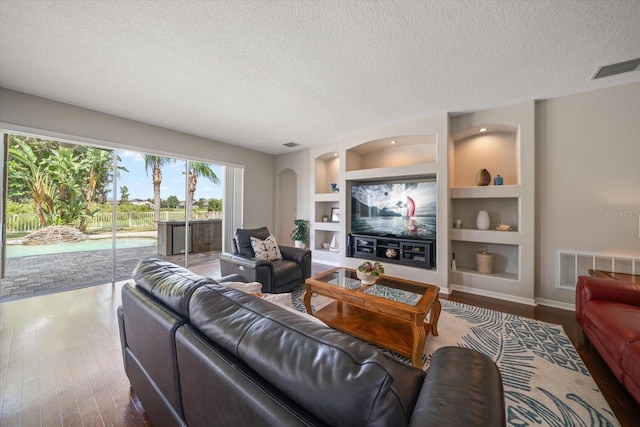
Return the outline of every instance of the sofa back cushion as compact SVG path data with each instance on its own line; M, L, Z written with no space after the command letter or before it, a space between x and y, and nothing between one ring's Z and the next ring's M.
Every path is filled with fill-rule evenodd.
M185 324L176 331L176 350L181 383L181 400L184 410L184 419L187 426L258 426L262 427L305 426L321 427L327 425L304 410L283 393L257 374L249 367L224 349L207 339L192 324Z
M306 411L330 425L355 425L382 426L407 425L425 376L423 371L403 364L382 354L374 347L350 336L308 320L259 298L217 285L206 285L196 290L190 302L190 321L201 333L244 363Z
M189 300L194 291L199 287L208 284L216 284L217 282L213 279L198 275L184 268L163 260L155 258L148 258L140 261L133 272L133 277L137 286L145 291L157 300L180 315L184 317L188 318Z
M252 246L251 241L251 237L263 240L267 239L271 234L266 226L261 228L251 229L237 229L235 235L235 241L237 248L238 253L244 256L251 258L255 258L255 253Z

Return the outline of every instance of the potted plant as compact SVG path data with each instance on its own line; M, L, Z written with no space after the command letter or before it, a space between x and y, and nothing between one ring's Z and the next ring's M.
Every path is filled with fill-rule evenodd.
M304 248L306 245L308 237L307 238L308 232L308 223L303 219L296 219L293 223L297 226L291 233L290 237L294 243L296 248Z
M358 266L357 271L357 276L360 281L365 285L370 285L375 283L378 278L384 274L384 268L381 262L374 262L374 263L367 261Z

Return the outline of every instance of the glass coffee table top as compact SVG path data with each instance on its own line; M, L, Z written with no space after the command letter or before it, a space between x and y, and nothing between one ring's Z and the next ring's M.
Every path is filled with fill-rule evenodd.
M362 292L366 294L414 306L420 301L426 290L424 287L420 287L404 281L395 280L391 278L383 276L373 285L365 285L358 279L355 270L340 268L315 278L317 280L341 288Z

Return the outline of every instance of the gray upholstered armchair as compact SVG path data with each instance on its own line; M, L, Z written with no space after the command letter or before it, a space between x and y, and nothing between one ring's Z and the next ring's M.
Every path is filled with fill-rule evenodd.
M283 259L269 261L262 259L256 259L254 250L251 243L251 237L263 240L267 239L271 234L266 226L258 229L237 229L234 238L234 253L221 253L220 258L221 274L225 276L231 274L240 274L248 281L254 281L262 283L262 293L276 293L289 292L304 282L311 274L311 250L284 246L278 246Z

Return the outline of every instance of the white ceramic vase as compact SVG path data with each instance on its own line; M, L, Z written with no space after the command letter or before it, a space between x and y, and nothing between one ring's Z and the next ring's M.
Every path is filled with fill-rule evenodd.
M488 212L484 210L480 210L482 211L479 211L477 216L476 223L477 229L482 230L488 230L490 226L490 221Z

